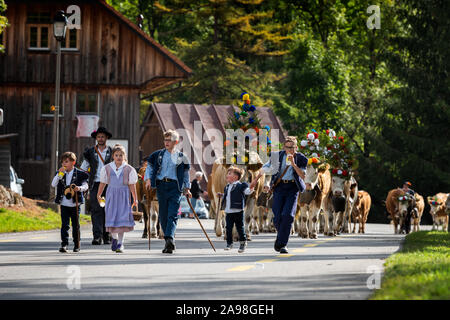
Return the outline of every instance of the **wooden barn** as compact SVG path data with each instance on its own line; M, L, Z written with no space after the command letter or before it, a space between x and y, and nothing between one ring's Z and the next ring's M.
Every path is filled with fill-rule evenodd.
M163 132L170 129L174 129L178 131L182 137L189 136L191 168L190 175L192 180L196 171L201 171L205 175L201 185L206 189L206 185L213 166L204 161L203 152L211 147L215 152L223 144L223 140L214 139L212 129L220 131L222 137L226 136L224 127L228 122L228 117L233 116L234 112L239 110L238 106L228 105L209 105L153 103L147 113L143 121L140 134L140 145L144 155L148 155L158 149L164 148L163 139ZM272 129L277 129L279 133L279 141L281 142L285 140L287 133L282 127L282 123L276 116L271 108L265 107L258 107L257 109L259 118L263 127L267 125ZM222 155L214 155L218 157Z
M129 162L134 166L139 165L140 117L140 95L147 94L187 78L193 72L181 61L103 0L49 0L45 1L23 0L6 0L7 8L6 15L10 25L1 36L0 40L5 46L5 52L0 54L0 108L4 108L4 123L0 130L0 134L18 133L15 144L11 146L12 164L25 181L24 196L43 198L48 197L52 140L53 114L50 107L55 104L56 54L57 42L53 35L53 17L58 10L66 11L69 6L74 5L80 7L81 29L69 29L62 46L59 153L70 150L80 157L84 148L94 144L94 139L78 132L82 120L89 119L111 131L114 139L127 145Z

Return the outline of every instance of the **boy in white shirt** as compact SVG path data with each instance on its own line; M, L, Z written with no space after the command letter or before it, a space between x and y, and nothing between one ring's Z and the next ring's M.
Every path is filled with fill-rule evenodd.
M252 194L258 180L254 180L249 187L248 183L239 181L242 176L242 170L234 166L228 168L226 177L227 185L224 190L224 197L222 203L222 210L225 210L226 216L226 225L227 245L225 250L231 250L233 246L232 228L235 224L239 235L240 247L238 251L240 253L244 252L247 244L246 240L246 236L244 228L244 218L245 196Z
M74 243L74 252L80 252L80 238L79 205L77 209L77 205L84 203L84 198L82 192L88 191L88 184L89 174L74 167L77 158L73 152L66 152L61 156L62 166L56 174L52 182L52 186L56 188L56 192L55 203L59 204L61 209L61 246L59 250L61 253L67 252L69 238L70 220L72 221L72 235Z

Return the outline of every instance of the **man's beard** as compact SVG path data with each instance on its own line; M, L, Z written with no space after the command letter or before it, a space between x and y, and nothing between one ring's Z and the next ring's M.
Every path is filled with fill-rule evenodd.
M105 147L106 142L102 142L102 143L98 141L97 142L98 145L103 147L104 145Z

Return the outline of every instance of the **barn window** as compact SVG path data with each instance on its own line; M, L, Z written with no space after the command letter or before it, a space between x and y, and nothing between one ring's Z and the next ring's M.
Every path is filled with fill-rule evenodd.
M75 29L67 29L65 41L62 41L61 46L62 50L70 51L72 50L74 51L79 49L79 30Z
M27 17L27 23L30 24L50 24L52 23L52 19L50 13L51 12L28 12Z
M88 114L98 115L99 94L94 92L81 92L77 93L77 101L76 114L81 114L90 115Z
M29 25L28 28L28 34L29 40L28 45L28 49L33 50L49 50L49 26L33 25Z
M41 117L53 117L54 115L53 111L51 109L52 106L54 106L55 96L55 92L46 91L45 92L41 92ZM61 103L60 104L59 113L60 117L63 116L63 107ZM60 102L63 101L63 97L62 99L63 94L61 92L60 97Z
M28 12L27 19L28 48L28 49L33 50L49 50L50 34L51 26L52 22L49 12Z

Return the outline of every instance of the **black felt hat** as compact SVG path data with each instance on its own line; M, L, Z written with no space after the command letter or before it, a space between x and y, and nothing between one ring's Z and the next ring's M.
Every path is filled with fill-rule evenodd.
M107 139L111 139L112 135L110 132L109 133L105 127L99 127L95 132L94 130L91 134L91 137L95 139L98 133L102 133L106 135L109 138Z

